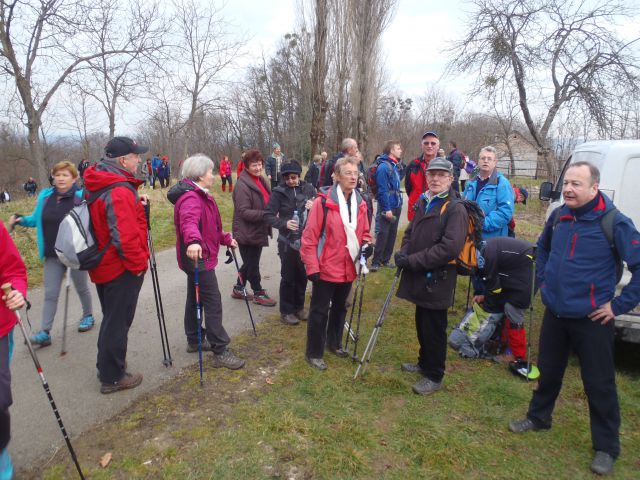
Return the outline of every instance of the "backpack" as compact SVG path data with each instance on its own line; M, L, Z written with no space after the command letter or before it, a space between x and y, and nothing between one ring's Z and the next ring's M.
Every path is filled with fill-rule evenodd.
M468 358L484 358L489 356L488 345L494 334L500 325L504 315L503 313L491 313L487 312L478 304L474 303L471 310L469 309L458 326L453 329L448 339L448 344L463 357Z
M609 245L615 260L616 266L616 285L620 282L623 274L624 268L623 262L615 245L614 228L615 218L619 210L615 207L610 210L600 217L600 225L604 235ZM551 233L548 240L547 249L550 251L553 232L560 220L560 212L561 206L552 212L553 219Z
M456 265L457 274L465 276L469 276L475 273L478 268L478 261L482 262L480 253L480 245L482 241L482 233L484 221L484 213L480 207L475 201L456 199L445 202L441 209L442 237L446 227L446 223L449 204L453 204L462 203L468 214L468 229L464 244L457 258L449 263Z
M376 175L377 169L382 162L379 155L369 167L367 171L367 183L369 190L373 196L377 196L378 188L376 179Z
M124 186L133 191L137 199L137 191L129 182L123 181L114 183L106 187L91 193L80 204L73 207L65 216L59 226L54 248L59 259L65 266L75 270L88 270L96 268L100 263L111 242L106 245L102 250L99 249L94 235L90 216L89 205L116 186Z

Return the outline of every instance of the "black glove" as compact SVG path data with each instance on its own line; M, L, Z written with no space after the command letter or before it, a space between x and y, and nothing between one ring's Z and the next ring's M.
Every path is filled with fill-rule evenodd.
M317 272L307 276L308 280L312 282L313 283L318 282L320 279L320 274Z
M403 251L400 251L396 252L394 257L395 263L398 268L409 270L410 268L409 256L404 252Z
M360 256L362 256L366 259L370 258L373 253L373 247L368 243L364 243L361 248L360 252Z

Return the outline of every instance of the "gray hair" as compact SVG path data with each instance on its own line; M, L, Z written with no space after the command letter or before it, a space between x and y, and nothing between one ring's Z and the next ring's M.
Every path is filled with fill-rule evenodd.
M576 161L578 162L571 163L568 168L578 167L585 166L589 168L591 180L591 185L598 184L600 183L600 174L599 170L596 166L589 162L585 161Z
M337 160L334 167L334 171L336 175L340 175L341 168L348 163L357 167L359 162L357 158L353 156L344 156L346 157L342 157Z
M317 154L313 156L313 162L317 163L318 162L322 160L322 156L321 154Z
M214 168L214 162L207 156L201 153L197 153L187 158L184 162L181 171L181 175L183 179L188 179L193 181L197 181L206 174L208 170Z
M493 153L495 158L497 158L497 151L494 147L490 146L484 146L480 151L481 154L483 151Z
M351 138L346 138L342 140L341 147L341 152L345 152L349 149L355 147L357 147L357 142L355 139Z

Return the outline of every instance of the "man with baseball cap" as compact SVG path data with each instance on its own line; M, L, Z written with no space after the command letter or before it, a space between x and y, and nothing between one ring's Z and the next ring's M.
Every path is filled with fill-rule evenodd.
M98 164L87 169L84 178L91 202L89 206L94 233L98 247L104 252L98 267L89 271L91 280L95 283L102 309L103 316L98 339L97 366L101 383L101 393L107 394L138 386L142 381L142 373L131 374L125 370L128 338L128 332L134 318L139 292L143 282L149 256L145 208L148 204L148 196L138 196L137 190L142 181L134 177L141 160L140 154L147 152L147 148L126 137L113 137L104 148L105 156Z
M420 197L428 188L426 170L430 163L437 155L440 144L437 133L433 131L426 131L422 137L422 155L411 162L407 168L407 172L405 178L405 189L408 196L408 219L411 221L415 215L414 206Z
M443 158L435 158L429 162L426 172L429 187L427 191L420 195L416 203L415 216L405 232L400 250L395 254L395 264L403 270L397 297L405 299L416 305L415 320L417 335L420 347L417 363L402 363L401 370L420 374L423 378L411 387L416 394L429 395L441 389L444 375L447 346L447 311L453 301L453 293L456 283L456 264L450 262L457 258L464 244L468 229L468 217L467 210L457 197L452 187L454 172L452 163Z

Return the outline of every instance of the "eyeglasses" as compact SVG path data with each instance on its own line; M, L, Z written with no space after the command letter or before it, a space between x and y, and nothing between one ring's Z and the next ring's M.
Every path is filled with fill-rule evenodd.
M436 142L431 141L433 142L431 142L426 141L422 142L422 145L428 146L427 145L431 146L435 146L439 143Z

